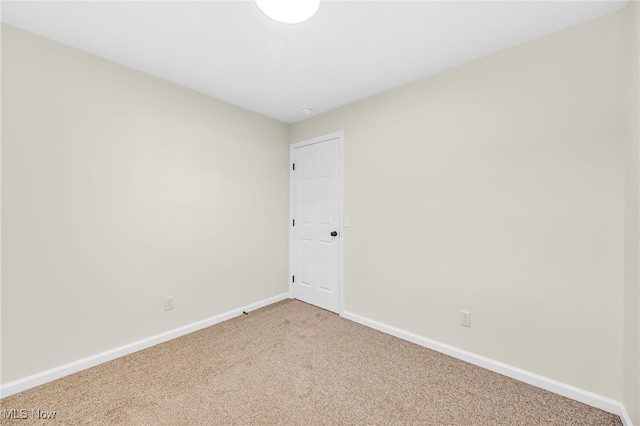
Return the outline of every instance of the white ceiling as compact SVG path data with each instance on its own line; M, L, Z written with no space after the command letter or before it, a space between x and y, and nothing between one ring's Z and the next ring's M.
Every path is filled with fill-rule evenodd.
M266 18L251 1L220 1L58 2L2 1L1 18L4 22L287 123L292 123L308 117L301 113L302 108L312 108L315 115L375 94L623 8L628 1L441 1L374 1L325 1L317 15L309 22L298 25L281 25Z

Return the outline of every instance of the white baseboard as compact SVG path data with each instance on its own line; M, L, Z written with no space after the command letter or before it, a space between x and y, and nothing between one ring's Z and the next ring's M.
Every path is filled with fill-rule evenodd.
M245 311L251 311L291 297L288 292L283 294L239 308L187 325L162 333L125 345L91 356L44 371L27 377L10 382L0 386L0 399L40 385L112 360L130 354L213 325L240 315Z
M621 412L620 416L623 424L625 426L634 426L629 414L628 413L624 405L625 404L621 404Z
M620 416L624 426L634 426L624 406L621 402L533 373L481 356L399 329L343 310L342 317L382 332L450 356L515 379L566 397L603 410Z
M586 404L620 416L624 426L633 426L631 419L622 403L600 395L481 356L360 316L343 310L342 317L377 330L498 373ZM239 308L184 326L88 357L29 376L0 386L0 397L2 398L52 381L132 353L176 338L213 325L240 315L245 311L250 311L290 298L292 294L288 292L277 296Z

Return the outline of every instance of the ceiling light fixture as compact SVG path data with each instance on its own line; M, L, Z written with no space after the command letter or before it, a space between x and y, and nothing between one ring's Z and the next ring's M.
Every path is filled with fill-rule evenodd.
M268 17L280 23L287 24L297 24L305 22L314 17L320 8L321 0L254 0L258 8Z

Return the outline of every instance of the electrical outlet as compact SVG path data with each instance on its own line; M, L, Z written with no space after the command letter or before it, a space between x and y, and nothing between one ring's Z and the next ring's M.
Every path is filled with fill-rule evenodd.
M168 296L167 298L166 296L164 300L165 304L165 311L172 310L174 307L174 300L173 296Z
M462 326L471 327L471 313L466 311L460 311L461 313L461 321L460 323Z

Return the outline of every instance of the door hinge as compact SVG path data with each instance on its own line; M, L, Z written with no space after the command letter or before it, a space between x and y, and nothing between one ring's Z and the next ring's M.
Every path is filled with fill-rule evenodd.
M292 166L292 170L295 171L295 163L293 163Z
M295 276L292 276L292 282L295 282Z

